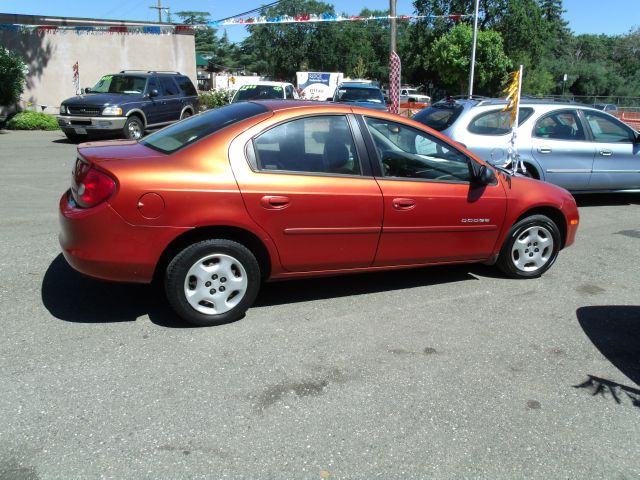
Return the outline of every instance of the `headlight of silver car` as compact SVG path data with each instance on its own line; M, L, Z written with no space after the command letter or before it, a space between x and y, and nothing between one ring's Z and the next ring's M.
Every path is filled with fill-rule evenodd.
M104 116L122 116L122 108L120 107L112 106L108 106L103 109L102 114Z

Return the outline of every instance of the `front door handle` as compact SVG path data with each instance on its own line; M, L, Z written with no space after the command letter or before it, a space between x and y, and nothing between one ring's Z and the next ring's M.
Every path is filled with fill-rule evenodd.
M264 208L274 210L278 210L286 208L290 203L289 197L283 196L268 195L261 198L260 203Z
M614 153L610 150L606 149L602 149L598 151L601 156L610 156Z
M547 154L552 153L552 149L549 147L538 147L538 152L543 154Z
M416 205L416 204L415 200L408 198L394 198L392 202L392 204L395 209L402 210L408 210L413 209Z

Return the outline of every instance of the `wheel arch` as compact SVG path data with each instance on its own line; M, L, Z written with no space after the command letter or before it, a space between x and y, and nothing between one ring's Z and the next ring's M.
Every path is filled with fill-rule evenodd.
M167 266L174 256L179 252L188 246L199 241L210 239L223 239L235 241L247 247L254 255L259 265L262 279L266 279L270 276L272 268L271 258L268 249L260 239L253 233L247 230L241 228L228 226L205 226L195 228L184 233L174 239L163 251L157 263L154 275L154 281L161 280Z
M550 206L540 206L528 210L522 213L516 220L514 224L527 217L534 215L543 215L551 219L557 226L561 236L561 248L564 248L567 236L567 224L565 216L558 208Z
M146 116L142 110L138 109L133 109L126 113L127 118L134 116L140 117L143 123L143 127L146 128L147 124L147 120Z

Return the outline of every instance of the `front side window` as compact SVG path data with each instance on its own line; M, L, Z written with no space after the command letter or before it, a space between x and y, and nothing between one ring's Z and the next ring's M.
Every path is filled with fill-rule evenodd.
M361 167L349 125L346 116L317 116L298 119L274 127L254 139L254 148L257 166L258 170L275 171L281 171L357 175L361 175Z
M630 128L606 115L590 111L585 111L585 116L594 138L595 142L612 143L634 143L635 135Z
M386 120L367 117L365 120L374 142L382 168L383 176L387 177L419 179L436 181L469 182L471 178L468 158L463 154L444 142L416 129L400 124Z
M510 124L511 111L502 111L501 109L482 113L474 118L468 126L468 130L472 133L483 135L504 135L509 133L513 130ZM529 108L519 108L519 114L518 125L522 125L533 113L533 109Z
M536 122L533 133L535 137L547 139L560 140L585 140L585 134L581 123L575 110L559 110L546 115L542 117Z
M146 85L146 78L128 75L104 75L90 90L91 93L106 93L129 94L134 95L143 93Z

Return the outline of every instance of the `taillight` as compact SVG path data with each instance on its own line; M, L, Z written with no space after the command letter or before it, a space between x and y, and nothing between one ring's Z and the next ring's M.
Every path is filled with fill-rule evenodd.
M93 207L101 203L109 198L115 190L116 185L114 180L106 174L95 169L91 168L86 173L78 182L76 199L77 203L80 207L87 208Z

